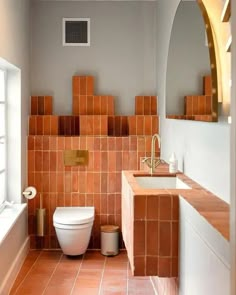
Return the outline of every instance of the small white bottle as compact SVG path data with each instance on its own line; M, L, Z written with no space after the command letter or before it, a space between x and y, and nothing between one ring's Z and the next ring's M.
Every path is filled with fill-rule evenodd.
M172 153L170 158L169 161L169 173L177 173L178 169L178 161L175 154L176 153Z

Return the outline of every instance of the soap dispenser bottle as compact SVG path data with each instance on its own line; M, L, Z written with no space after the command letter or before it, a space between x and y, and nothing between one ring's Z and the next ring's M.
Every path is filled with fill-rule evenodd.
M178 161L175 154L176 153L172 153L170 158L169 161L169 173L177 173L178 169Z

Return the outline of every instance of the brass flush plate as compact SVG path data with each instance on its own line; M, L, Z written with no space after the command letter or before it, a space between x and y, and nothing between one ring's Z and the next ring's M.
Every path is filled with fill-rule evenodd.
M67 166L84 166L88 165L89 157L89 155L88 150L65 150L64 153L64 165Z

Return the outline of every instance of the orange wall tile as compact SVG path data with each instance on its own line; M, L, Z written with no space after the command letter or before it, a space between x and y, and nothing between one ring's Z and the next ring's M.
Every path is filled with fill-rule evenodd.
M108 133L108 117L106 116L95 116L97 115L91 116L93 115L89 116L83 115L85 116L80 116L80 135L107 135Z
M59 117L57 116L46 115L48 116L41 115L43 116L40 115L36 116L30 116L29 119L29 135L58 135L59 133Z
M178 232L178 206L179 204L178 195L159 195L155 196L147 195L133 195L134 202L133 206L134 218L128 226L131 229L130 234L133 241L133 245L130 245L130 251L133 252L134 258L134 265L135 269L133 273L135 275L153 275L161 277L167 277L178 276L178 241L179 237ZM144 263L139 261L144 259ZM136 270L136 263L138 263Z
M128 134L131 135L152 135L159 132L159 126L158 122L159 118L158 116L151 116L147 115L141 116L142 115L139 115L135 116L128 116Z
M206 113L207 115L211 115L212 113L212 96L208 96L207 94L206 99Z
M211 96L212 94L212 81L211 76L204 76L203 79L203 92L206 96L207 95Z
M95 206L95 212L96 216L89 248L100 248L100 224L114 223L121 226L121 170L126 169L132 170L137 169L139 164L138 155L145 157L150 151L145 150L146 142L150 140L150 136L140 136L144 141L144 145L142 151L138 152L140 138L138 136L128 137L78 136L41 136L29 135L28 140L28 185L34 185L39 193L35 199L30 200L29 215L29 220L30 224L29 231L31 242L31 248L54 248L58 246L52 221L53 212L57 206L86 206L90 205ZM73 167L65 167L63 160L63 150L75 148L78 149L89 149L89 165L85 167L81 166ZM36 209L39 205L39 195L42 195L47 214L47 233L44 239L37 238L35 234L35 219ZM120 247L124 246L121 238ZM31 120L38 116L30 116Z
M114 115L114 98L113 96L109 96L79 95L73 95L73 102L72 106L73 110L73 115Z
M31 96L31 115L52 115L52 96Z
M135 115L157 115L157 97L155 96L136 96L135 99Z
M185 96L185 114L188 115L192 115L193 113L193 101L192 96Z

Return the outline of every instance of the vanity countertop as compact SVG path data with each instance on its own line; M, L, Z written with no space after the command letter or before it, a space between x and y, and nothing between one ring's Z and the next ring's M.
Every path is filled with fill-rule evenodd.
M178 195L185 199L188 203L218 231L225 239L229 241L229 205L224 201L182 173L170 174L168 171L168 164L162 164L158 166L157 172L153 173L152 177L159 176L175 176L182 180L186 184L193 189L147 189L140 187L135 178L135 176L151 176L150 173L141 170L137 171L124 171L122 172L125 176L133 192L137 195L142 195L146 196L155 195Z

